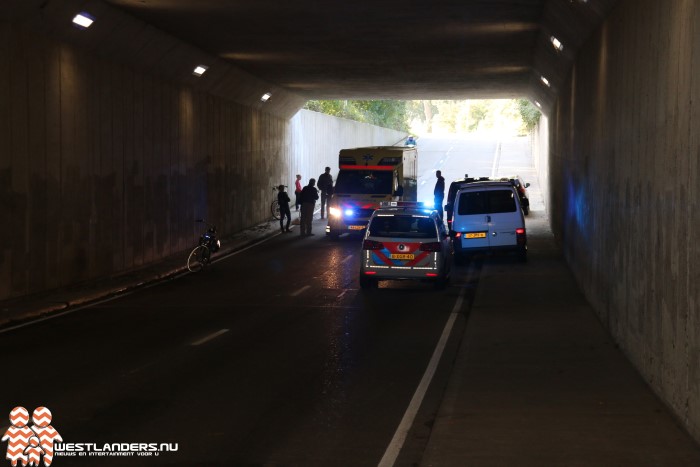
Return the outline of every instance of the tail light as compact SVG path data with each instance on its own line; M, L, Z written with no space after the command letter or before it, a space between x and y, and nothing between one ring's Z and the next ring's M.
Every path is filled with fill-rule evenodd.
M365 250L379 250L384 248L384 245L380 242L364 239L362 249Z
M438 274L436 273L426 273L426 277L438 277Z
M518 246L519 245L525 245L526 243L526 230L523 228L517 228L515 232L516 232L516 237Z
M434 252L438 252L441 251L441 243L439 242L432 242L428 243L425 243L421 244L420 249L422 251Z

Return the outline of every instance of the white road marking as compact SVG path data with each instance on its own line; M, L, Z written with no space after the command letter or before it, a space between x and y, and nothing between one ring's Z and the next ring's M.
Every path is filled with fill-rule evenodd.
M498 170L500 155L501 142L498 142L496 147L491 174L490 178L495 178L498 171Z
M465 294L465 288L461 288L459 296L456 301L442 334L423 376L403 417L391 441L377 467L392 467L394 464L402 448L408 433L412 425L434 375L443 353L455 321L461 309Z
M311 286L309 285L307 285L292 293L291 296L297 296L301 294L307 290L311 288Z
M353 258L353 255L350 255L348 256L340 262L342 263L340 264L343 264L348 261L352 258Z
M229 331L229 329L222 329L205 337L196 341L193 342L189 345L194 346L198 346L211 340Z

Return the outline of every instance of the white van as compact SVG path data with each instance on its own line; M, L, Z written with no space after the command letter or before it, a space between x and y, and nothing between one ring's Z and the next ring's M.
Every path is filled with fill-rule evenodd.
M456 195L454 203L453 220L450 232L453 242L456 262L461 263L475 252L514 251L522 262L527 260L527 240L524 219L519 197L511 183L507 181L471 183L459 189Z

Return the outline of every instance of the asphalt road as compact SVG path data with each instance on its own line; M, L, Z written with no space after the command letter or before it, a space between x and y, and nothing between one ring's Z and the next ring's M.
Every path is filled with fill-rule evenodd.
M0 349L6 374L0 395L6 406L50 407L54 425L66 443L176 443L179 450L136 462L121 458L58 458L61 465L376 465L385 453L423 375L452 312L459 315L440 366L401 453L402 464L420 461L422 439L424 443L466 321L479 274L479 262L458 269L449 288L436 292L429 283L384 282L378 290L358 290L359 238L344 238L334 242L323 235L324 223L315 221L315 237L301 238L297 233L281 235L217 263L207 273L185 276L78 312L0 335ZM497 166L499 142L486 140L425 138L419 144L422 189L432 194L434 171L441 168L448 182L467 173L478 175Z

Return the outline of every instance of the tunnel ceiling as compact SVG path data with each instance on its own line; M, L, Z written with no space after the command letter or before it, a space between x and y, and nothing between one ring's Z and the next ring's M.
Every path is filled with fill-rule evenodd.
M617 0L352 0L103 0L105 4L199 49L213 57L304 99L347 99L370 98L403 99L449 99L526 96L548 108L555 100L558 87L565 81L579 47L602 22ZM16 15L24 8L49 5L57 0L9 0ZM553 35L564 45L563 50L557 51L550 40ZM548 87L541 79L542 75L550 82ZM99 3L93 0L82 5Z
M614 2L597 0L358 0L350 1L302 0L289 1L269 0L108 0L107 2L175 36L229 61L254 75L310 99L365 98L394 98L398 99L539 96L544 100L557 90L551 88L542 95L540 76L545 76L553 88L566 77L575 50L602 21ZM554 34L564 45L564 50L558 53L549 40Z

